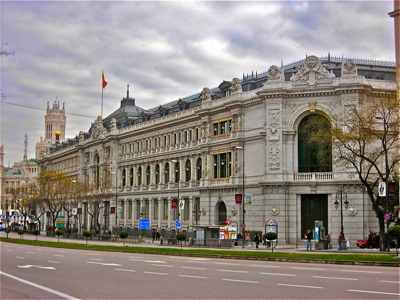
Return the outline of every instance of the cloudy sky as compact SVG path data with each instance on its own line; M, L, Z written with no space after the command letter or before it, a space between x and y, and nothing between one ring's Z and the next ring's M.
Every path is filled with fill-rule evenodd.
M271 64L289 63L302 58L307 54L326 56L328 52L337 56L358 57L394 61L393 20L386 14L392 10L393 1L378 1L338 2L326 1L304 2L295 1L281 2L77 2L1 2L1 37L6 51L15 53L9 56L2 55L2 81L1 91L4 96L1 105L1 141L5 146L7 164L23 158L23 142L25 131L29 136L29 156L34 158L34 145L44 133L44 117L46 102L57 99L65 101L67 114L67 137L75 136L80 130L88 130L92 121L100 111L100 73L105 70L109 83L104 95L104 111L106 116L117 108L129 82L133 87L137 105L147 108L199 92L204 87L215 87L223 80L230 80L252 71L265 72Z

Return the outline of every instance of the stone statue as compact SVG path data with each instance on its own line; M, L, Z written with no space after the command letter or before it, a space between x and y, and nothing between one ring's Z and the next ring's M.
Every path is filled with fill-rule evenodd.
M290 80L295 82L298 81L305 82L311 85L315 84L317 81L325 79L331 79L335 77L335 75L327 70L321 63L318 57L314 56L308 56L304 61L303 65L300 68L297 73L293 74Z
M357 77L358 73L357 67L351 60L347 60L347 61L342 62L341 75L342 78L350 78Z
M236 78L233 78L232 81L232 86L230 87L232 95L233 94L234 94L242 92L242 88L240 79Z
M268 80L272 81L273 80L281 80L281 69L275 65L273 65L268 69L267 74L267 76Z
M201 92L200 95L201 102L203 102L210 101L211 99L211 93L210 89L205 87Z

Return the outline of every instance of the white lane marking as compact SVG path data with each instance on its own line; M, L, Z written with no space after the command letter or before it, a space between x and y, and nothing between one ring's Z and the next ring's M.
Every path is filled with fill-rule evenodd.
M58 264L60 263L60 261L48 260L49 263Z
M222 269L218 269L215 271L224 272L239 273L249 273L249 271L241 270L236 270Z
M237 279L223 278L221 279L224 281L234 282L249 283L257 284L260 282L258 281L242 280Z
M159 275L168 275L168 273L154 272L144 271L144 274Z
M280 276L294 277L297 275L295 274L279 273L273 273L263 272L258 273L261 275L265 275Z
M338 270L342 272L357 273L363 273L376 274L380 274L383 273L379 271L375 271L359 270L351 270L346 269L342 270Z
M151 263L155 263L162 264L167 263L165 261L155 260L145 260L142 262Z
M316 286L302 285L287 284L281 283L276 284L279 286L297 287L300 288L304 288L319 289L323 289L323 287Z
M138 256L131 256L133 257L129 257L129 259L143 259L146 257Z
M182 269L195 270L205 270L208 268L202 267L197 267L185 266L181 266Z
M27 254L36 254L36 252L29 251L27 252L25 253Z
M191 275L183 274L178 275L179 277L188 278L202 279L206 279L209 277L205 276Z
M308 270L319 271L323 271L327 269L322 268L306 267L291 267L291 269L300 270Z
M24 257L18 256L15 257L18 259L24 259Z
M335 277L319 276L311 276L314 278L326 279L339 280L351 280L355 281L360 279L357 278L341 277Z
M116 270L114 271L129 272L136 272L136 270L131 269L117 268L113 270Z
M376 294L393 295L400 296L400 293L396 293L382 292L377 291L361 290L350 289L345 291L349 292L353 292L364 293Z
M241 265L237 263L233 263L221 262L215 262L216 265L228 265L235 266L239 266Z
M59 291L52 289L42 285L37 284L32 282L15 276L4 272L0 271L0 275L2 275L13 279L23 283L37 288L45 291L52 294L56 295L65 299L72 300L79 300L79 298L77 298Z
M160 267L165 267L169 268L174 267L172 265L160 264L151 264L151 266Z
M89 261L86 263L91 264L96 264L106 266L121 266L120 264L112 263L105 263L93 261Z
M64 255L60 254L55 254L52 256L59 257L64 257Z
M100 258L94 258L90 260L94 261L104 261L104 259Z
M53 267L48 267L37 265L20 265L16 267L23 269L36 268L42 269L53 270L57 270Z
M246 265L249 267L265 268L279 268L282 266L272 265Z
M400 281L395 281L383 280L378 281L384 283L389 283L400 284Z

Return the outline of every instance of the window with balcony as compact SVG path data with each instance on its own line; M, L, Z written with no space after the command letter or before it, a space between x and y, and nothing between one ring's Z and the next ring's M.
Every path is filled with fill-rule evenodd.
M214 160L214 178L226 178L231 176L232 168L231 156L231 152L226 152L228 153L221 153L213 155Z
M312 114L307 116L300 122L298 130L298 168L299 172L332 172L332 138L330 133L331 127L329 120L325 117L319 114Z
M151 176L150 166L147 166L146 169L146 185L150 185L150 174Z
M137 174L138 184L139 186L142 185L142 168L140 165L138 168Z
M175 177L174 179L175 183L178 183L180 178L180 164L181 163L177 162L175 164Z
M199 180L201 179L202 175L202 162L201 158L198 158L196 164L196 179Z
M185 163L185 180L186 182L191 180L191 163L189 159L187 159Z
M229 134L232 130L232 120L230 119L226 120L224 120L213 123L213 135L216 136L221 135L225 135Z
M155 183L158 184L160 183L160 167L158 163L155 167Z
M169 175L169 163L165 163L164 170L164 176L165 182L164 182L165 184L169 183L170 180Z

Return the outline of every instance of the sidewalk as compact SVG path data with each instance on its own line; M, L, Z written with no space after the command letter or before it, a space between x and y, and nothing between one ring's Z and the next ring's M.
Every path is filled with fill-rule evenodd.
M147 239L142 242L134 242L128 239L124 243L120 241L110 241L88 240L88 244L101 245L106 245L136 247L172 248L181 249L197 249L220 250L222 249L230 251L241 251L245 250L250 251L263 251L270 252L273 250L262 245L257 249L253 243L243 248L241 245L230 248L215 248L191 246L169 245L168 244L160 245L159 240L153 243L151 239ZM330 249L326 250L314 250L308 253L380 253L379 249L368 249L353 248L345 250ZM296 253L307 252L304 246L300 247L295 245L283 244L274 248L274 252L279 252ZM57 237L50 237L42 235L37 236L29 234L23 234L22 239L29 240L52 241L57 241ZM86 240L60 237L60 242L86 244ZM21 238L18 234L13 232L9 234L9 238L19 239ZM6 237L5 232L0 232L0 237ZM395 253L396 249L392 249L391 252Z

